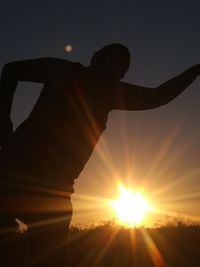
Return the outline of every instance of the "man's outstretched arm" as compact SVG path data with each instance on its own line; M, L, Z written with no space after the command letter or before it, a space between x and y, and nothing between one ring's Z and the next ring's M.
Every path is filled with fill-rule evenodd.
M0 147L4 146L12 135L13 130L12 123L10 118L10 114L12 105L13 96L15 92L17 85L18 81L28 81L33 82L46 83L52 80L56 75L59 71L60 64L63 63L63 60L52 58L42 58L40 59L34 59L14 62L6 64L3 68L1 75L0 82Z
M113 109L132 110L139 110L152 109L164 105L168 103L175 98L189 86L200 74L200 64L192 67L176 77L170 80L155 88L142 87L140 86L129 84L124 82L120 82L116 90L114 99L113 104Z

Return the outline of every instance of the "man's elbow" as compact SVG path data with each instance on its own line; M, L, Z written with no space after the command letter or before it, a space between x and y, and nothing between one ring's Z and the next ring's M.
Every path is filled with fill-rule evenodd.
M7 63L3 66L1 74L1 80L6 82L10 82L17 81L17 75L18 69L15 63L16 62L10 62L12 63Z
M163 106L171 102L175 97L172 95L167 93L167 95L165 90L159 86L160 87L158 87L154 89L154 93L152 99L152 105L154 108L158 107Z
M161 88L159 87L155 87L157 88L153 88L152 91L151 96L150 94L146 104L147 108L148 109L152 109L160 107L165 105L172 101L175 98L168 96L170 95L163 94L163 92Z
M11 72L12 66L11 67L12 63L8 63L4 65L1 72L1 79L2 79L6 77L8 77L9 73Z

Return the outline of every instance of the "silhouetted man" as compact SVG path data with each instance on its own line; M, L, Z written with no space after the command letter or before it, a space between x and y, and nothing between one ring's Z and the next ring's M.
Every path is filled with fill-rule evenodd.
M126 47L120 44L111 44L94 53L90 66L86 67L80 64L53 58L46 58L20 61L6 64L3 69L0 82L0 121L1 125L0 138L0 144L2 148L0 155L0 172L1 212L1 226L2 240L8 239L10 231L15 228L15 217L28 225L28 231L27 244L31 244L32 257L28 259L36 264L40 262L44 266L64 266L64 260L67 265L67 234L72 212L70 196L73 191L74 181L79 175L90 156L101 134L105 129L109 112L115 109L122 110L141 110L152 109L168 103L183 91L200 73L200 65L194 66L178 76L156 88L148 88L130 84L121 81L129 67L130 55ZM18 81L27 81L44 83L43 89L36 104L27 120L20 125L14 133L10 116L13 97ZM10 242L4 242L9 249Z

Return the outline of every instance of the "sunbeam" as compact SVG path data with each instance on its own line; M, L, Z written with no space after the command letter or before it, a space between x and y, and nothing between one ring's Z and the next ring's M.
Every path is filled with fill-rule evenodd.
M143 237L147 247L147 249L155 266L158 267L167 267L167 265L164 258L163 257L157 247L155 243L148 233L146 232L148 231L142 230Z

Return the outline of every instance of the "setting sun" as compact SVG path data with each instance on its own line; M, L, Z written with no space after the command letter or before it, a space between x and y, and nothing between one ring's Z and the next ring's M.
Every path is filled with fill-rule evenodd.
M116 213L118 218L118 221L124 225L129 226L133 225L137 225L141 223L144 216L150 209L150 207L147 200L138 192L133 192L125 188L124 186L120 185L119 188L120 195L118 199L112 201L112 206Z

